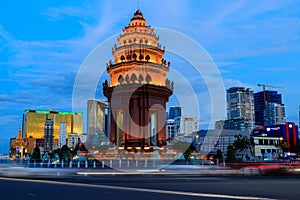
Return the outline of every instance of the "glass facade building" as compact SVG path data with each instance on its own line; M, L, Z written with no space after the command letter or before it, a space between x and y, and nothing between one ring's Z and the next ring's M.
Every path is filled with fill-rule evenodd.
M94 146L98 146L102 143L100 142L106 139L106 137L107 127L106 120L108 120L105 113L105 108L107 107L104 101L102 101L91 99L93 100L88 100L87 107L87 130L88 144Z
M249 122L250 124L250 128L252 128L254 123L254 102L253 91L248 88L246 89L243 87L234 87L227 89L227 114L228 120L239 119L243 119Z
M23 138L44 138L44 130L46 119L53 119L54 121L54 131L53 138L58 141L59 137L59 131L61 122L66 124L66 134L73 133L82 134L82 115L81 113L73 112L63 112L47 110L25 110L24 114L23 115L22 130L22 134Z
M170 106L168 114L168 119L175 119L177 117L181 117L181 107L179 106Z
M273 103L282 104L282 97L280 93L279 95L277 91L271 91L267 90L265 91L258 92L254 94L254 101L255 119L255 124L258 125L265 125L265 122L268 121L266 118L267 113L266 110L268 103Z
M253 129L254 123L254 101L253 92L250 88L245 89L244 87L232 87L228 89L227 90L227 120L224 121L224 125L223 128L233 130L244 130L249 129L249 130Z
M106 106L104 101L94 100L88 100L87 111L87 120L88 126L87 133L89 134L104 133L105 131L105 108Z

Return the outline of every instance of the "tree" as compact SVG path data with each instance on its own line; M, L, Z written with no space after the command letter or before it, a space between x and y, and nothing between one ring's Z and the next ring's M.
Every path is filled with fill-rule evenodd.
M190 160L191 156L192 156L192 152L190 148L188 148L183 154L186 161Z
M71 150L72 155L76 155L77 153L77 151L86 152L88 152L87 148L85 146L82 142L79 142L73 150L72 152ZM97 149L101 148L102 146L99 146ZM109 147L105 148L105 149L109 149L107 148ZM99 149L101 150L103 149Z
M193 145L191 143L187 142L178 141L174 143L173 148L174 150L178 150L182 152L183 152L184 157L186 160L190 160L190 158L192 155L192 153L195 149Z
M36 146L33 150L32 154L31 155L30 161L33 162L41 162L41 158L40 151L39 147Z
M249 138L249 144L250 142L249 147L251 155L252 156L256 155L255 154L255 147L254 138L252 137Z
M219 149L218 149L215 156L214 157L215 161L216 160L218 159L219 161L223 159L223 155L221 150Z
M284 153L288 151L288 142L286 141L279 141L279 147L281 148L282 152L282 156L284 156Z
M226 161L235 161L236 160L235 155L235 151L233 146L232 145L228 145L227 150L227 154Z
M52 159L54 158L54 154L53 151L50 151L49 154L49 158Z
M71 151L67 145L63 145L65 146L62 146L61 151L61 159L67 162L68 162L72 154L71 155Z
M61 158L61 148L60 148L53 150L53 158L56 158L56 155L60 156L59 157L60 160Z
M240 134L238 135L236 135L235 138L236 138L233 144L234 150L237 151L242 152L243 154L244 157L245 155L247 150L251 147L252 143L251 143L249 138L246 136L244 136Z

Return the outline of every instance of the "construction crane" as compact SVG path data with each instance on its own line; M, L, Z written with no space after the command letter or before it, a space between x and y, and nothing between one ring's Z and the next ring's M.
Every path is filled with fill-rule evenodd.
M273 88L284 88L280 86L274 86L263 84L256 84L260 87L263 87L264 97L264 105L265 107L267 102L266 101L266 93L265 90L266 92L266 87Z
M257 84L258 86L263 87L263 90L264 92L266 87L275 88L284 88L279 86L274 86L262 84Z

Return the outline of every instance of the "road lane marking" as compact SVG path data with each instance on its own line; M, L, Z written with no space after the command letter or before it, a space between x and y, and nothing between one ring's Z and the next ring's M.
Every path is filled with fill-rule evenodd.
M275 200L277 199L261 197L247 196L230 195L222 194L211 194L205 193L187 192L181 191L163 190L153 189L139 188L135 188L119 186L99 185L90 184L78 183L60 182L56 181L40 180L25 179L9 178L0 177L0 180L9 181L27 182L42 183L49 184L64 185L69 186L88 187L92 188L111 189L117 190L134 191L143 192L156 193L165 194L176 195L180 195L198 197L214 198L233 199L240 199L261 200Z

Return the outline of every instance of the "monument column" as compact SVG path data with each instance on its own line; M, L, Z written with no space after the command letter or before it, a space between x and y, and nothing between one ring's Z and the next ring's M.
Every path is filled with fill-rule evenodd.
M154 29L146 25L146 22L141 11L137 10L127 26L123 29L123 33L118 37L118 44L114 45L112 52L114 57L114 61L110 61L106 64L107 72L110 76L110 81L105 81L103 85L103 93L107 98L110 105L110 114L111 118L110 129L110 141L119 146L130 147L140 147L151 146L150 138L152 134L156 140L154 144L160 146L166 145L166 132L165 128L166 104L173 91L173 82L170 82L166 77L170 67L170 62L167 62L163 57L165 50L158 42L158 36L154 33ZM122 112L122 119L119 119L120 112Z

